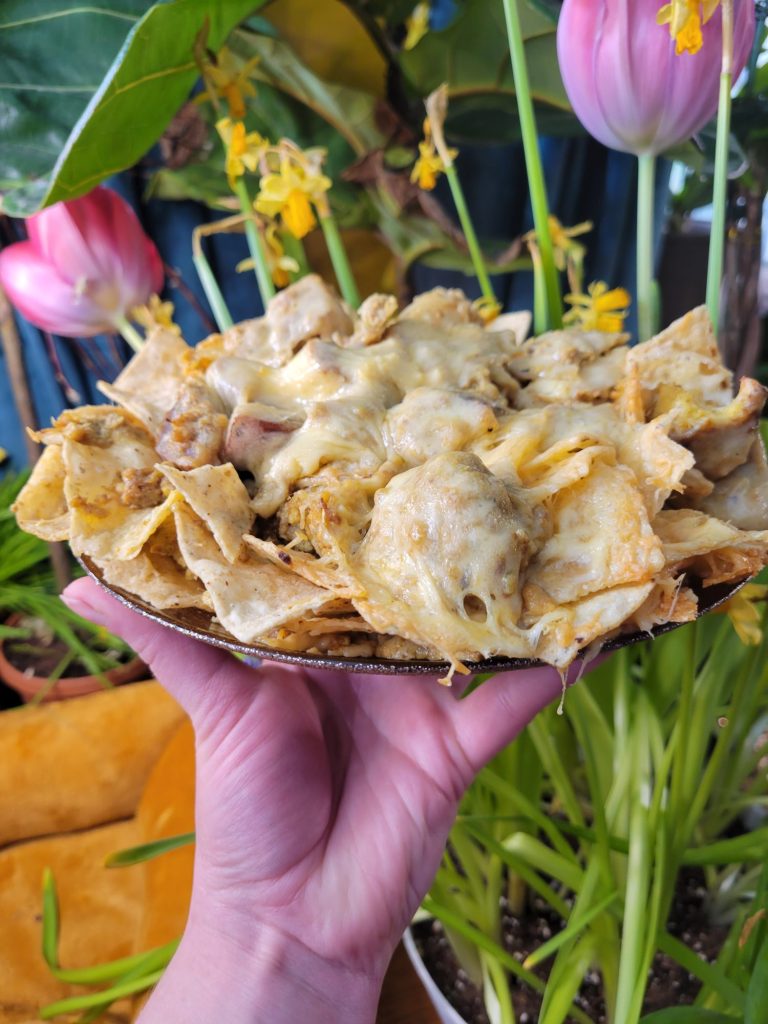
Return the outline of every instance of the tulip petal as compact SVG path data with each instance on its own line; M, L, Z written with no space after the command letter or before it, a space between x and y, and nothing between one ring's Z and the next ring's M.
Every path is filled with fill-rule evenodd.
M657 24L659 0L564 0L558 25L557 40L559 62L564 84L575 112L589 133L609 147L637 154L661 152L689 138L715 115L718 103L722 33L722 14L719 8L703 27L703 44L700 52L677 54L667 26ZM745 65L754 33L754 15L751 0L735 0L734 35L734 80Z
M34 243L28 241L13 244L0 252L0 282L10 301L26 319L42 330L71 337L87 337L114 330L103 310L86 294L79 295L71 282L63 279L52 265L43 258Z
M161 291L164 277L162 262L155 246L145 234L134 211L122 197L106 187L100 186L86 195L51 207L33 216L28 223L30 241L38 247L42 255L53 264L61 278L75 284L84 280L112 297L115 312L125 315L135 306L146 303L152 293Z

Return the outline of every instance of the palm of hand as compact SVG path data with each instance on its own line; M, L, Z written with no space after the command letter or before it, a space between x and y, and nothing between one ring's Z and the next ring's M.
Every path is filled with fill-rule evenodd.
M196 732L197 768L195 891L204 898L192 902L225 927L245 922L243 932L252 934L261 927L296 941L320 959L373 975L379 975L435 873L459 800L475 773L560 691L560 678L553 669L536 669L493 677L463 702L456 701L450 690L425 677L392 677L287 669L268 664L253 671L224 653L168 632L108 598L92 581L82 579L67 588L67 604L128 640L189 714Z
M229 665L227 682L232 698L226 716L198 723L198 858L209 889L232 894L271 927L279 927L323 957L367 968L398 940L435 873L457 805L475 770L456 733L452 718L455 698L431 679L400 679L266 668L258 674L243 668L236 685Z

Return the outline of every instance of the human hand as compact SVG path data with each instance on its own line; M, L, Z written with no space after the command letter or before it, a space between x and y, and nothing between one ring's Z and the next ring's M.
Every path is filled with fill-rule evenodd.
M86 578L69 586L64 598L72 609L127 639L190 716L196 735L196 845L194 883L188 923L181 946L141 1016L141 1024L253 1024L295 1021L367 1024L374 1020L382 979L393 950L435 875L460 798L477 771L562 690L555 670L533 669L494 677L463 701L431 678L364 675L266 665L251 669L226 653L172 633L119 604Z

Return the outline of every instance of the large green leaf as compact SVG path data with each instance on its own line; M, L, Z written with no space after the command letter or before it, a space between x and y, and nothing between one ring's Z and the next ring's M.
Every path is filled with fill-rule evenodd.
M324 80L307 67L285 41L241 29L232 35L230 47L245 60L254 55L260 57L256 74L317 113L337 131L358 156L382 145L384 138L376 125L375 112L376 98L364 91Z
M0 35L7 59L3 61L8 81L1 113L12 124L10 156L6 154L0 176L7 182L35 176L7 194L2 205L7 212L25 216L41 206L83 194L109 175L132 165L156 141L189 92L198 74L193 55L194 42L204 25L208 24L207 45L217 50L235 25L266 0L167 0L151 5L133 0L119 0L103 7L80 6L66 0L14 0L4 4ZM62 38L61 25L69 29Z
M504 16L501 0L468 0L446 30L428 32L413 50L401 54L400 63L409 86L417 96L424 97L444 82L449 83L450 97L448 128L454 138L504 140L519 137L517 110ZM532 95L537 107L540 128L546 132L578 130L560 76L556 55L555 28L552 19L523 0L518 0Z
M70 133L106 74L130 31L147 9L146 0L115 0L109 5L91 6L76 4L69 0L4 0L0 17L0 65L3 69L0 84L0 122L3 138L0 154L0 187L5 193L23 187L24 193L13 199L7 198L5 207L32 211L40 203L48 185L48 177L59 156Z

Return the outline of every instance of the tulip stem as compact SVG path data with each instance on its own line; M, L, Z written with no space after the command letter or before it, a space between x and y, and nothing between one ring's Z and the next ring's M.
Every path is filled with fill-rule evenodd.
M340 290L344 299L354 310L360 306L360 297L338 227L331 212L318 211L319 220Z
M562 326L562 299L558 274L554 260L553 246L549 224L549 210L534 113L531 97L525 51L516 0L503 0L509 45L527 173L536 238L541 257L539 273L543 276L543 290L546 296L547 319L545 323L534 323L534 329L537 334L549 329L556 329Z
M219 331L223 332L233 326L233 321L220 288L202 247L202 238L204 234L213 233L211 226L201 225L194 229L192 233L192 259Z
M235 191L239 201L244 220L245 233L250 253L254 263L254 269L264 309L275 294L275 290L263 241L254 218L252 202L244 178L237 178L235 185Z
M657 306L654 276L654 205L656 158L653 154L640 154L638 158L637 238L637 256L636 293L638 324L638 341L645 341L654 335L657 317Z
M114 318L114 325L124 339L137 354L144 346L144 340L139 332L129 322L124 315L117 314Z
M495 305L497 301L469 211L456 169L452 161L445 163L445 173L452 195L461 226L468 246L474 269L481 288L482 295Z
M730 134L733 53L733 0L722 0L722 44L723 48L717 120L713 191L713 205L707 276L706 301L713 327L717 334L720 324L720 293L723 271L727 192L729 140Z

